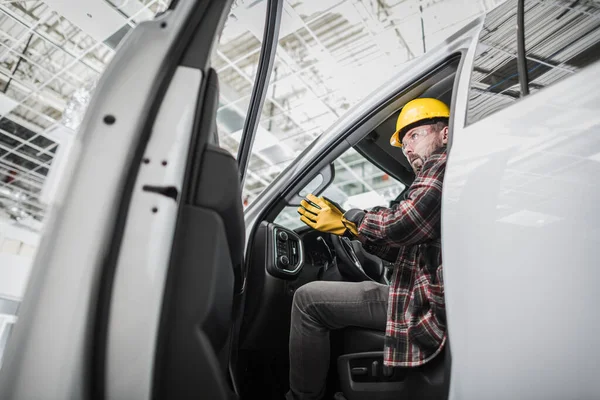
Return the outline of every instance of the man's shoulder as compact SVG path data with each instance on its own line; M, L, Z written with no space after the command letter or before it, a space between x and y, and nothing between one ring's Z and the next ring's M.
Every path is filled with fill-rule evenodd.
M445 162L447 158L447 149L445 146L435 151L431 154L427 160L428 162L430 161L436 163L445 163Z

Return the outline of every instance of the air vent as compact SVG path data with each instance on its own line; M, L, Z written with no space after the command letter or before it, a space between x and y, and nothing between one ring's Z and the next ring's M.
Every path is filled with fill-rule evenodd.
M299 255L298 242L295 240L290 240L290 263L292 266L296 266L298 264L299 260Z

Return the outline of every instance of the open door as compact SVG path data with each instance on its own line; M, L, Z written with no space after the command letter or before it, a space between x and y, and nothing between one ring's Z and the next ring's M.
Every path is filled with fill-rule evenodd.
M244 288L243 249L245 236L240 187L262 103L274 56L272 41L277 41L282 2L269 1L261 58L239 157L240 162L218 146L215 123L219 89L217 73L210 67L210 56L231 6L232 0L190 0L173 2L169 10L152 21L142 23L129 33L100 81L80 129L68 170L72 175L63 180L57 207L49 213L46 231L38 252L16 326L6 351L0 378L0 399L65 398L128 399L195 398L225 399L236 398L234 380L228 376L231 347L235 348L235 311Z
M192 138L180 209L176 225L164 297L154 370L154 398L199 398L222 399L237 397L236 370L237 339L243 304L245 284L244 252L245 244L245 229L241 191L269 80L274 61L283 1L274 0L268 2L261 55L241 138L237 159L218 145L216 118L219 101L219 86L216 71L209 70L201 108L197 110L200 122Z

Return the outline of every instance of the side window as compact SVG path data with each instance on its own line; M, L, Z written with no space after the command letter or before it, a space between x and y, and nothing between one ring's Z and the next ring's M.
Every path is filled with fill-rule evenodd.
M327 197L341 205L345 209L356 208L369 209L376 206L388 206L392 200L396 199L406 186L393 178L370 162L355 150L351 148L334 161L335 177L332 183L321 195ZM290 206L283 209L274 222L290 229L295 229L304 225L299 219L296 206ZM302 188L301 193L307 191Z
M593 2L576 2L564 0L545 2L525 0L525 50L529 92L533 94L575 73L582 68L600 59L600 4ZM509 0L487 14L477 49L471 80L466 123L471 124L508 106L521 97L517 64L517 0Z
M219 104L217 114L217 127L220 145L237 158L237 153L250 102L251 95L257 73L265 24L266 1L252 9L253 17L249 18L249 8L241 2L234 2L219 39L219 44L215 47L211 56L211 65L219 75ZM240 19L246 22L240 24Z

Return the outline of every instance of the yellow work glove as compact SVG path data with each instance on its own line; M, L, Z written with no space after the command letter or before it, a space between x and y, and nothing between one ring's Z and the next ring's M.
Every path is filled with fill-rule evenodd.
M355 235L358 233L355 224L347 220L343 216L345 211L335 203L323 197L318 198L312 194L308 194L306 199L301 201L301 205L298 209L301 221L314 229L323 232L339 235L344 235L348 229Z

